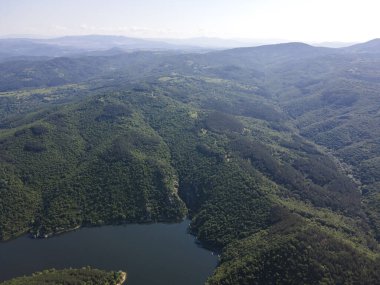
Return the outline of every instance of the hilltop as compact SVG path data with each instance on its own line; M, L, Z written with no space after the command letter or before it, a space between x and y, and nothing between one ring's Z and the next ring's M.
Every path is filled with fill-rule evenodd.
M358 283L374 284L379 278L380 202L378 187L380 180L379 114L380 54L348 48L333 49L314 47L301 42L200 53L161 51L140 51L108 55L65 57L10 61L0 63L0 167L0 238L5 240L27 232L43 237L76 227L133 222L176 222L188 214L191 219L190 230L204 246L221 252L221 262L207 284L269 284L280 282L285 284Z

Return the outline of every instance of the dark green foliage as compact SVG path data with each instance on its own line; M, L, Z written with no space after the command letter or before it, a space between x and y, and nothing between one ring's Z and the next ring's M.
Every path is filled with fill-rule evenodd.
M211 147L205 144L198 144L196 147L197 151L202 155L206 156L207 157L213 157L217 158L221 161L223 161L223 154L220 153L216 150L215 150Z
M206 185L199 189L190 189L186 191L201 191L207 192L206 200L201 206L194 217L192 225L192 230L197 234L198 238L213 248L220 248L237 238L241 238L245 237L261 228L265 227L268 223L270 207L270 201L264 194L260 188L260 179L251 177L236 165L224 165L219 167L217 166L212 170L209 177L204 177ZM190 185L186 187L196 187ZM205 188L209 185L210 189Z
M99 121L114 120L120 116L127 116L131 114L131 110L125 105L112 104L110 105L106 105L104 108L103 113L96 118L97 121Z
M47 133L48 131L48 130L45 126L41 125L35 125L30 128L32 133L37 136L40 136Z
M364 197L363 201L364 203L365 209L371 224L375 232L376 238L379 242L380 240L380 198L379 183L375 183L367 186L363 189Z
M197 54L185 54L142 52L100 57L57 58L52 60L31 62L23 61L0 65L0 90L19 90L0 94L0 232L2 241L29 231L38 236L46 236L84 225L96 225L108 223L178 221L188 212L192 221L190 229L204 245L223 251L220 265L209 284L374 284L378 281L380 225L379 183L380 131L379 95L380 55L311 47L300 43L291 44ZM37 85L40 89L21 89Z
M349 245L313 226L307 225L299 218L288 214L283 221L275 225L267 231L260 232L248 238L229 245L222 257L222 264L216 271L213 277L208 280L207 284L216 284L220 285L235 284L377 284L380 277L380 272L376 269L380 264L380 260L373 261Z
M81 284L98 285L114 285L118 284L123 273L119 272L107 272L102 270L94 269L87 267L88 268L76 269L65 269L59 270L53 269L45 270L41 272L34 273L32 276L28 276L16 278L8 281L2 282L1 285L22 285L26 284L31 285L59 285L63 284L68 285L77 285Z
M29 141L25 143L24 147L24 151L33 152L37 152L35 153L46 151L46 148L42 142L34 141Z
M320 153L316 148L316 147L311 144L311 143L304 140L298 136L294 135L292 136L292 140L290 141L285 140L280 142L280 145L286 148L297 151L301 151L312 155L313 154L320 154Z
M300 171L313 181L315 184L323 186L327 184L331 181L337 178L338 172L335 164L325 156L319 155L311 155L306 158L299 158L293 162L293 167Z
M205 126L210 130L218 132L228 131L233 132L241 132L243 129L243 124L232 116L219 112L214 112L210 114L209 114L207 118L205 120Z
M19 130L14 133L14 136L17 137L22 135L26 133L28 131L24 129L20 130Z
M339 90L335 91L331 91L325 92L322 95L321 99L326 105L333 106L338 108L345 107L351 107L354 103L358 101L359 97L358 94L356 94L346 90Z
M23 189L22 182L10 173L8 175L4 176L0 179L0 198L1 196L0 213L1 218L0 237L2 241L24 233L29 229L34 220L39 201L39 193L28 189Z
M15 165L17 169L11 177L20 181L17 190L24 195L30 191L39 194L34 196L36 200L31 203L24 205L28 200L24 198L7 205L2 205L7 201L3 199L1 204L8 213L0 217L2 235L6 238L15 234L11 220L15 217L19 217L20 231L26 231L29 227L36 236L43 236L67 230L78 226L108 223L170 221L177 221L183 218L186 209L176 194L176 174L169 162L170 155L167 147L160 137L139 118L130 118L131 113L130 109L121 104L94 99L54 115L50 115L43 123L34 125L30 130L11 137L1 146L0 151L8 161L3 161L1 166ZM93 119L105 112L118 119L98 121ZM17 214L19 206L29 213L24 215ZM17 195L11 194L8 189L7 195L16 200Z
M371 184L376 182L380 182L380 157L378 157L371 159L362 161L358 167L358 171L360 174L361 181L366 184Z
M261 143L250 140L244 137L232 141L230 144L232 150L238 152L241 157L249 160L252 165L270 177L272 180L288 189L303 200L307 200L320 207L328 207L334 210L339 210L354 213L360 212L360 199L359 194L355 186L349 179L340 174L334 163L324 156L320 155L307 155L307 159L303 158L299 158L294 161L292 165L284 161L282 162L274 157L271 149ZM304 179L309 178L311 181Z
M210 99L203 104L207 108L218 110L218 111L231 114L245 116L264 120L269 121L273 121L278 122L282 119L285 119L285 116L271 106L262 103L258 101L252 101L251 99L243 97L239 97L232 100L230 97L231 102L225 100L217 99Z

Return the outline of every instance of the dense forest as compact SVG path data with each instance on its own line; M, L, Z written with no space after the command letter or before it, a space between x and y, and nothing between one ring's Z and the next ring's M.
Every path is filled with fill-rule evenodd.
M35 237L45 237L82 226L129 223L178 222L188 215L191 219L190 230L205 247L221 252L220 264L206 284L376 284L380 278L380 190L380 40L341 49L319 48L299 43L294 43L202 53L143 52L35 59L10 59L0 64L0 240L7 240L28 232ZM47 279L54 280L54 271L48 271ZM5 284L22 284L22 278ZM111 280L111 275L94 271Z
M27 276L15 278L11 280L0 283L2 285L26 285L24 284L33 285L59 285L63 284L68 285L84 284L93 285L122 285L126 278L126 274L123 272L108 272L96 269L88 268L83 268L79 269L64 269L62 270L50 269L35 273L31 276Z

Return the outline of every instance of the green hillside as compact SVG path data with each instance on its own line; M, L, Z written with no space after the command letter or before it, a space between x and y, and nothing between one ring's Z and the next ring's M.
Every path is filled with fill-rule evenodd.
M5 285L26 285L24 284L33 285L59 285L63 284L68 285L80 284L99 285L121 285L122 280L126 278L125 272L108 272L96 269L86 268L80 269L65 269L61 270L51 269L40 272L35 273L31 276L27 276L15 278L1 283L0 284Z
M0 73L12 78L12 85L0 84L4 91L0 95L0 236L3 241L30 232L37 237L45 237L81 226L135 222L176 222L189 215L191 219L190 229L205 247L221 252L221 263L207 284L375 284L378 279L380 227L379 114L379 54L319 48L295 43L284 45L239 49L201 54L141 53L104 57L64 58L35 62L21 61L10 70L6 63L0 64ZM74 77L51 84L57 74L48 71L56 64ZM37 69L30 81L26 86L23 81L25 68ZM92 66L96 67L82 77L77 75Z

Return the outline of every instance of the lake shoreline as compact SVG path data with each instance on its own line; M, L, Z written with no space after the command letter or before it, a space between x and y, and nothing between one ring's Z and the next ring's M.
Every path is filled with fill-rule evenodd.
M0 239L0 244L12 241L23 236L27 236L32 239L48 239L57 236L84 228L93 228L105 226L115 226L136 225L140 225L163 224L179 224L184 221L189 219L186 215L184 218L177 220L169 221L171 220L153 221L127 221L104 223L95 224L87 223L76 226L72 228L63 229L59 231L55 232L51 232L42 234L37 233L33 233L33 228L28 228L4 239ZM189 232L192 236L194 234Z
M119 278L120 279L115 282L117 282L116 285L122 285L126 282L127 278L127 273L123 271L119 271L120 275Z
M202 247L188 231L189 220L185 220L181 223L131 223L120 225L83 226L80 228L49 237L36 239L26 235L10 242L0 243L0 250L2 254L0 258L0 280L5 280L23 275L27 275L50 268L62 269L67 268L78 268L89 266L103 270L111 270L120 269L127 272L127 284L132 285L139 285L152 284L152 276L157 280L174 280L171 284L203 284L212 273L218 265L218 258L215 254ZM189 270L196 272L190 279L188 275ZM179 274L173 275L173 270Z

